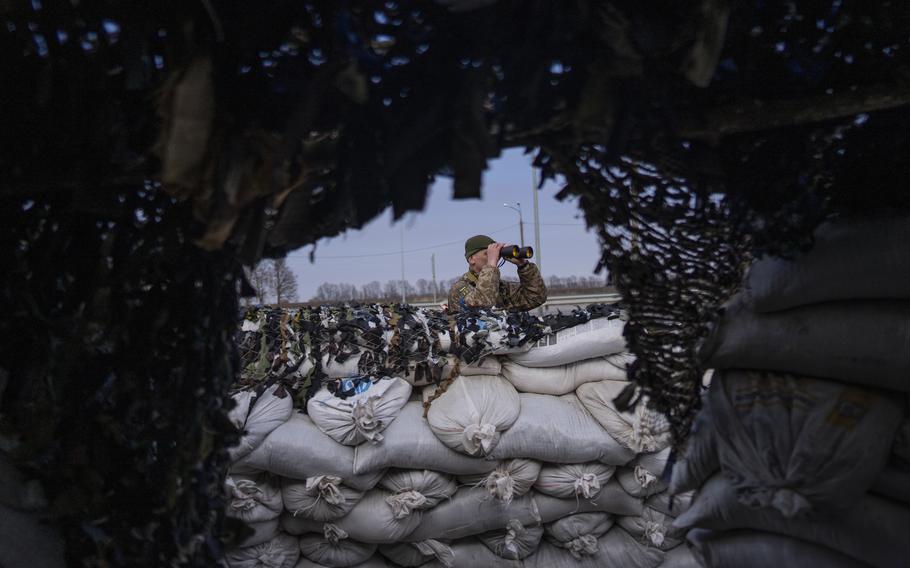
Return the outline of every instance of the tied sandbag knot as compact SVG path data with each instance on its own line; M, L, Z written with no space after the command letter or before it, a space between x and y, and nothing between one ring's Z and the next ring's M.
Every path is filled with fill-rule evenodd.
M264 493L253 480L240 480L232 482L231 489L233 499L231 503L231 509L241 511L249 511L263 501Z
M596 554L598 551L598 543L596 538L592 535L583 535L566 543L565 547L575 559L580 559L584 556L590 556Z
M268 550L257 557L258 565L267 568L281 568L285 559L283 554L274 554L272 550Z
M383 425L383 421L375 417L374 401L379 397L374 397L356 401L353 406L351 413L355 428L368 440L373 443L380 443L384 438L380 432Z
M455 555L451 547L434 539L429 539L412 544L423 556L432 556L436 558L443 567L450 568L454 565Z
M488 492L497 499L506 504L510 504L514 497L514 480L507 470L496 469L488 475L485 481L485 485Z
M428 502L427 498L422 493L412 490L394 494L386 498L386 502L391 506L395 519L401 519L410 515L412 510L424 507Z
M511 553L517 558L519 553L516 542L526 534L527 530L518 519L511 519L507 524L505 537L504 537L502 549Z
M345 502L345 498L340 489L341 478L336 476L321 475L307 478L305 489L310 496L317 495L317 500L321 499L332 505L339 505Z
M493 424L485 423L483 424L472 424L467 426L464 430L464 446L470 455L475 455L480 454L485 455L492 449L496 432L496 428Z
M740 503L751 508L757 508L772 507L780 512L786 518L792 518L800 516L812 509L811 503L801 494L797 491L789 488L742 488L737 491L737 496Z
M646 521L644 524L644 535L650 543L656 547L660 547L665 541L665 531L663 525L659 523L651 521Z
M340 541L348 538L348 533L333 523L325 523L324 528L324 536L327 541L333 545L337 545Z
M574 481L574 489L576 495L589 499L595 497L599 492L601 488L600 481L594 473L586 473Z
M646 489L658 481L658 477L646 469L640 466L635 466L634 471L634 476L642 488Z

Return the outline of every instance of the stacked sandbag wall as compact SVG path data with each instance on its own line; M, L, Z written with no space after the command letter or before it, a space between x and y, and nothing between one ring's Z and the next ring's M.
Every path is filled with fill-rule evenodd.
M753 263L739 293L729 303L704 352L713 377L686 448L673 467L671 491L698 491L690 508L673 522L677 529L685 531L706 566L907 566L910 544L906 536L910 521L910 461L908 446L907 394L910 390L910 218L885 214L875 217L833 220L818 229L812 249L791 259L767 258Z
M227 484L234 497L230 513L254 529L252 537L226 554L230 566L345 567L395 566L494 567L698 567L673 519L686 510L691 495L670 496L662 476L670 451L669 424L647 408L644 398L631 412L618 412L611 399L628 384L624 371L630 359L622 339L622 320L615 316L584 319L522 345L514 339L523 335L508 326L505 314L491 313L460 321L454 334L447 334L445 351L438 335L427 341L445 373L412 373L364 378L362 363L348 365L349 376L326 379L302 407L276 385L261 391L246 413L244 443ZM269 404L271 411L249 423L257 399ZM276 400L287 401L287 417L280 421ZM401 345L382 329L373 335ZM297 373L325 364L299 364ZM243 390L235 396L242 404L247 396Z

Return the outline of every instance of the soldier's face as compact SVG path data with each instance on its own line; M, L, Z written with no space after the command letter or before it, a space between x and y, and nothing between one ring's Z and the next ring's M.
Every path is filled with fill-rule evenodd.
M474 254L468 258L469 268L474 272L479 272L486 265L487 261L487 250L485 249Z

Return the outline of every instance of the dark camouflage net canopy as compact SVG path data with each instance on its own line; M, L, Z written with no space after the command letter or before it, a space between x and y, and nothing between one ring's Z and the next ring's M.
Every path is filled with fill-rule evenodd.
M600 264L612 273L631 315L625 334L637 359L630 376L672 420L677 441L684 441L698 402L699 343L752 256L789 253L809 245L809 234L824 218L880 208L907 208L910 140L910 15L905 2L880 0L738 1L395 1L157 2L8 0L0 3L0 75L0 245L2 249L0 376L0 435L17 463L44 481L73 565L214 565L233 529L225 524L218 485L227 465L226 446L237 439L224 415L239 362L233 339L244 263L279 255L368 222L390 206L396 216L423 209L428 185L439 175L453 178L453 198L477 197L488 160L510 147L526 147L545 176L564 183L560 198L574 197L604 246Z

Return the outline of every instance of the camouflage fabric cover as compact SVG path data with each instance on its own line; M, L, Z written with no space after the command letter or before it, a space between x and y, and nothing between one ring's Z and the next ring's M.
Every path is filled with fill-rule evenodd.
M543 304L547 298L547 289L537 266L530 262L518 268L519 283L503 282L500 278L499 267L486 266L476 275L469 271L454 283L449 293L448 308L449 313L455 313L467 307L497 307L522 310L530 310Z

